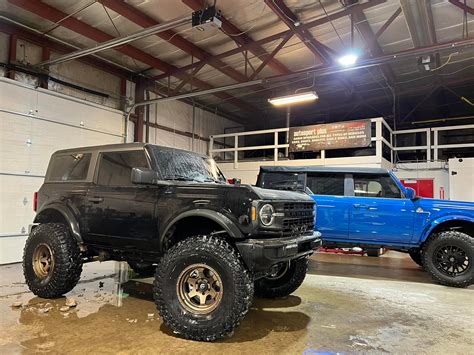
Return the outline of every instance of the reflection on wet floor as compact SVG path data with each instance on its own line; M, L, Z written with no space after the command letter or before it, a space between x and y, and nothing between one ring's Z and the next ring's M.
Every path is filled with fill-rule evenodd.
M162 324L153 302L152 278L138 279L126 263L112 262L86 264L79 285L66 296L78 304L65 309L66 297L46 301L31 294L22 280L21 264L0 266L0 354L31 352L92 353L140 352L145 353L233 352L242 353L300 353L311 354L322 351L361 352L408 352L418 348L428 352L452 352L467 353L472 349L474 336L472 288L461 290L434 285L427 274L403 255L393 254L378 259L356 256L319 254L312 257L308 276L303 285L296 293L284 299L271 300L255 299L251 310L231 337L212 343L200 343L181 339ZM11 307L16 302L22 302L18 308Z

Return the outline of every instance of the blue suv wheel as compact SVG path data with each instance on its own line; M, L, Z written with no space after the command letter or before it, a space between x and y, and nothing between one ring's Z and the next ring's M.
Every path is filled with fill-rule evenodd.
M458 287L467 287L473 283L474 270L473 266L474 258L474 241L473 237L458 231L451 230L438 233L431 236L425 245L424 250L422 254L425 268L432 276L436 281L444 285Z

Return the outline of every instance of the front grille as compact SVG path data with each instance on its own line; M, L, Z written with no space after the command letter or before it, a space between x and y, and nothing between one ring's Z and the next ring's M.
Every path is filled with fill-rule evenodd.
M302 203L285 203L283 208L284 210L284 218L282 222L283 228L284 233L288 235L297 235L306 232L312 231L314 227L314 217L313 213L314 209L314 205L312 202L306 203Z

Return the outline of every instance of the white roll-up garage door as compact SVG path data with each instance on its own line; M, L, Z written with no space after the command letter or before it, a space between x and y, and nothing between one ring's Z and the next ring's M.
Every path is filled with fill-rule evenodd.
M39 88L35 88L6 78L0 78L0 264L20 261L28 230L28 225L35 219L32 204L33 194L41 186L51 154L56 150L73 147L117 143L123 142L124 124L124 117L121 111L105 107Z

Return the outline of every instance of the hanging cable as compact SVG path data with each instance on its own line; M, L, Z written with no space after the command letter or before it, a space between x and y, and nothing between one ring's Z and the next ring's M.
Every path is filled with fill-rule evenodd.
M459 52L456 52L449 54L448 58L445 63L438 67L431 70L430 70L431 72L439 70L444 67L448 64L449 64L453 55L455 55L459 54Z

